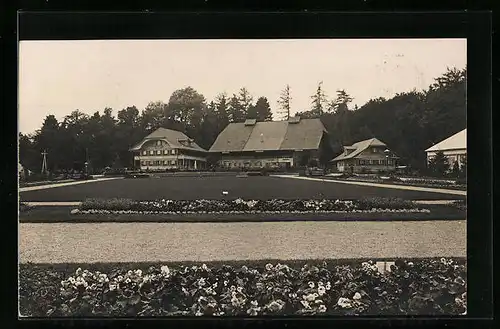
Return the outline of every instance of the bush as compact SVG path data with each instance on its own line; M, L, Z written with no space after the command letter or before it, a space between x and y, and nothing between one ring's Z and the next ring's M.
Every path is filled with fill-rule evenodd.
M33 316L179 316L222 316L297 315L439 315L458 315L466 312L466 265L453 260L445 259L426 259L411 261L397 260L388 272L380 273L374 262L312 262L303 265L299 263L233 266L221 264L210 266L169 266L156 264L141 268L121 266L89 265L83 270L57 269L53 266L47 267L23 263L20 268L20 310L22 315ZM101 269L102 273L92 268Z

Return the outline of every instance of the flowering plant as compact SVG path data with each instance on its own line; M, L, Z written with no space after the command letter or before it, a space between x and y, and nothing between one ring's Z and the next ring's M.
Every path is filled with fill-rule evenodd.
M397 198L368 198L357 200L320 199L292 200L281 199L261 200L245 200L238 198L231 200L227 199L219 200L171 200L137 201L125 199L112 199L108 200L98 199L87 199L80 206L80 211L84 213L98 211L111 212L140 213L277 213L281 212L298 213L324 212L383 211L405 211L422 212L426 209L419 209L414 202Z
M79 268L69 273L27 264L21 266L20 281L21 311L22 315L45 316L169 316L175 315L206 316L313 315L407 314L466 314L466 269L464 264L448 259L428 259L415 261L396 261L387 272L381 273L375 263L370 261L352 264L330 264L326 262L306 264L302 266L277 263L269 263L264 266L233 266L223 265L179 266L155 265L142 269L111 268L106 273Z

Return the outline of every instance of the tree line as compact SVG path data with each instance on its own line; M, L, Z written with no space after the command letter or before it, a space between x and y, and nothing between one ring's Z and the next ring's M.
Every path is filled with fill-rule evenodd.
M230 123L253 119L260 121L285 120L290 119L292 107L292 89L288 84L280 94L275 119L267 98L262 96L255 100L246 88L241 88L238 93L229 96L223 92L209 102L203 95L190 86L173 92L167 103L160 101L150 102L141 112L135 105L119 110L115 116L111 107L89 115L76 109L59 121L52 114L46 117L40 129L32 134L19 134L19 149L20 163L26 168L34 172L40 172L43 150L47 151L47 163L49 171L81 167L87 160L96 171L108 166L129 167L132 163L132 154L127 150L148 134L160 127L182 131L195 140L202 148L209 149L221 131ZM330 141L335 152L340 154L343 145L349 145L360 140L376 137L383 141L401 157L401 162L418 169L424 169L426 165L424 149L466 127L466 68L461 70L452 67L436 80L427 90L400 93L391 99L380 98L372 99L359 108L351 106L353 99L345 90L337 90L334 98L329 98L320 82L315 93L311 97L311 107L295 114L303 118L320 118L329 132Z

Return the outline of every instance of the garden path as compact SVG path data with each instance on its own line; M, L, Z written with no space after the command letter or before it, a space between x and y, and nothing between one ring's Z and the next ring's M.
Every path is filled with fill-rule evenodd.
M31 191L40 190L59 187L75 185L93 183L105 181L118 179L122 179L124 177L111 177L109 178L99 178L90 180L76 181L60 183L56 183L44 185L21 187L19 188L19 192Z
M189 261L280 259L284 260L301 259L311 259L380 258L393 259L399 257L411 258L426 257L466 257L466 221L449 221L375 222L338 222L236 223L83 223L19 224L19 262L49 263L108 262Z
M274 177L286 178L293 179L297 179L313 181L318 181L334 183L338 183L352 185L367 186L385 188L416 191L429 192L448 194L464 196L468 195L466 191L449 189L435 188L420 187L414 186L396 185L376 183L355 181L349 181L329 179L308 177L297 176L285 175L271 175Z

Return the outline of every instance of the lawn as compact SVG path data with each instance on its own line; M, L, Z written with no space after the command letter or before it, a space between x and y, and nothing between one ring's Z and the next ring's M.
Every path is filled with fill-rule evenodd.
M19 193L21 201L81 201L87 198L127 198L137 200L169 199L176 200L219 199L225 198L234 199L238 198L264 200L277 198L284 199L338 199L351 200L370 197L396 197L411 200L441 200L466 199L464 197L439 193L393 189L389 188L350 185L338 183L288 179L276 177L252 177L240 178L232 176L215 177L164 177L140 179L121 179L54 188L45 190L28 191ZM224 190L228 194L223 194Z

